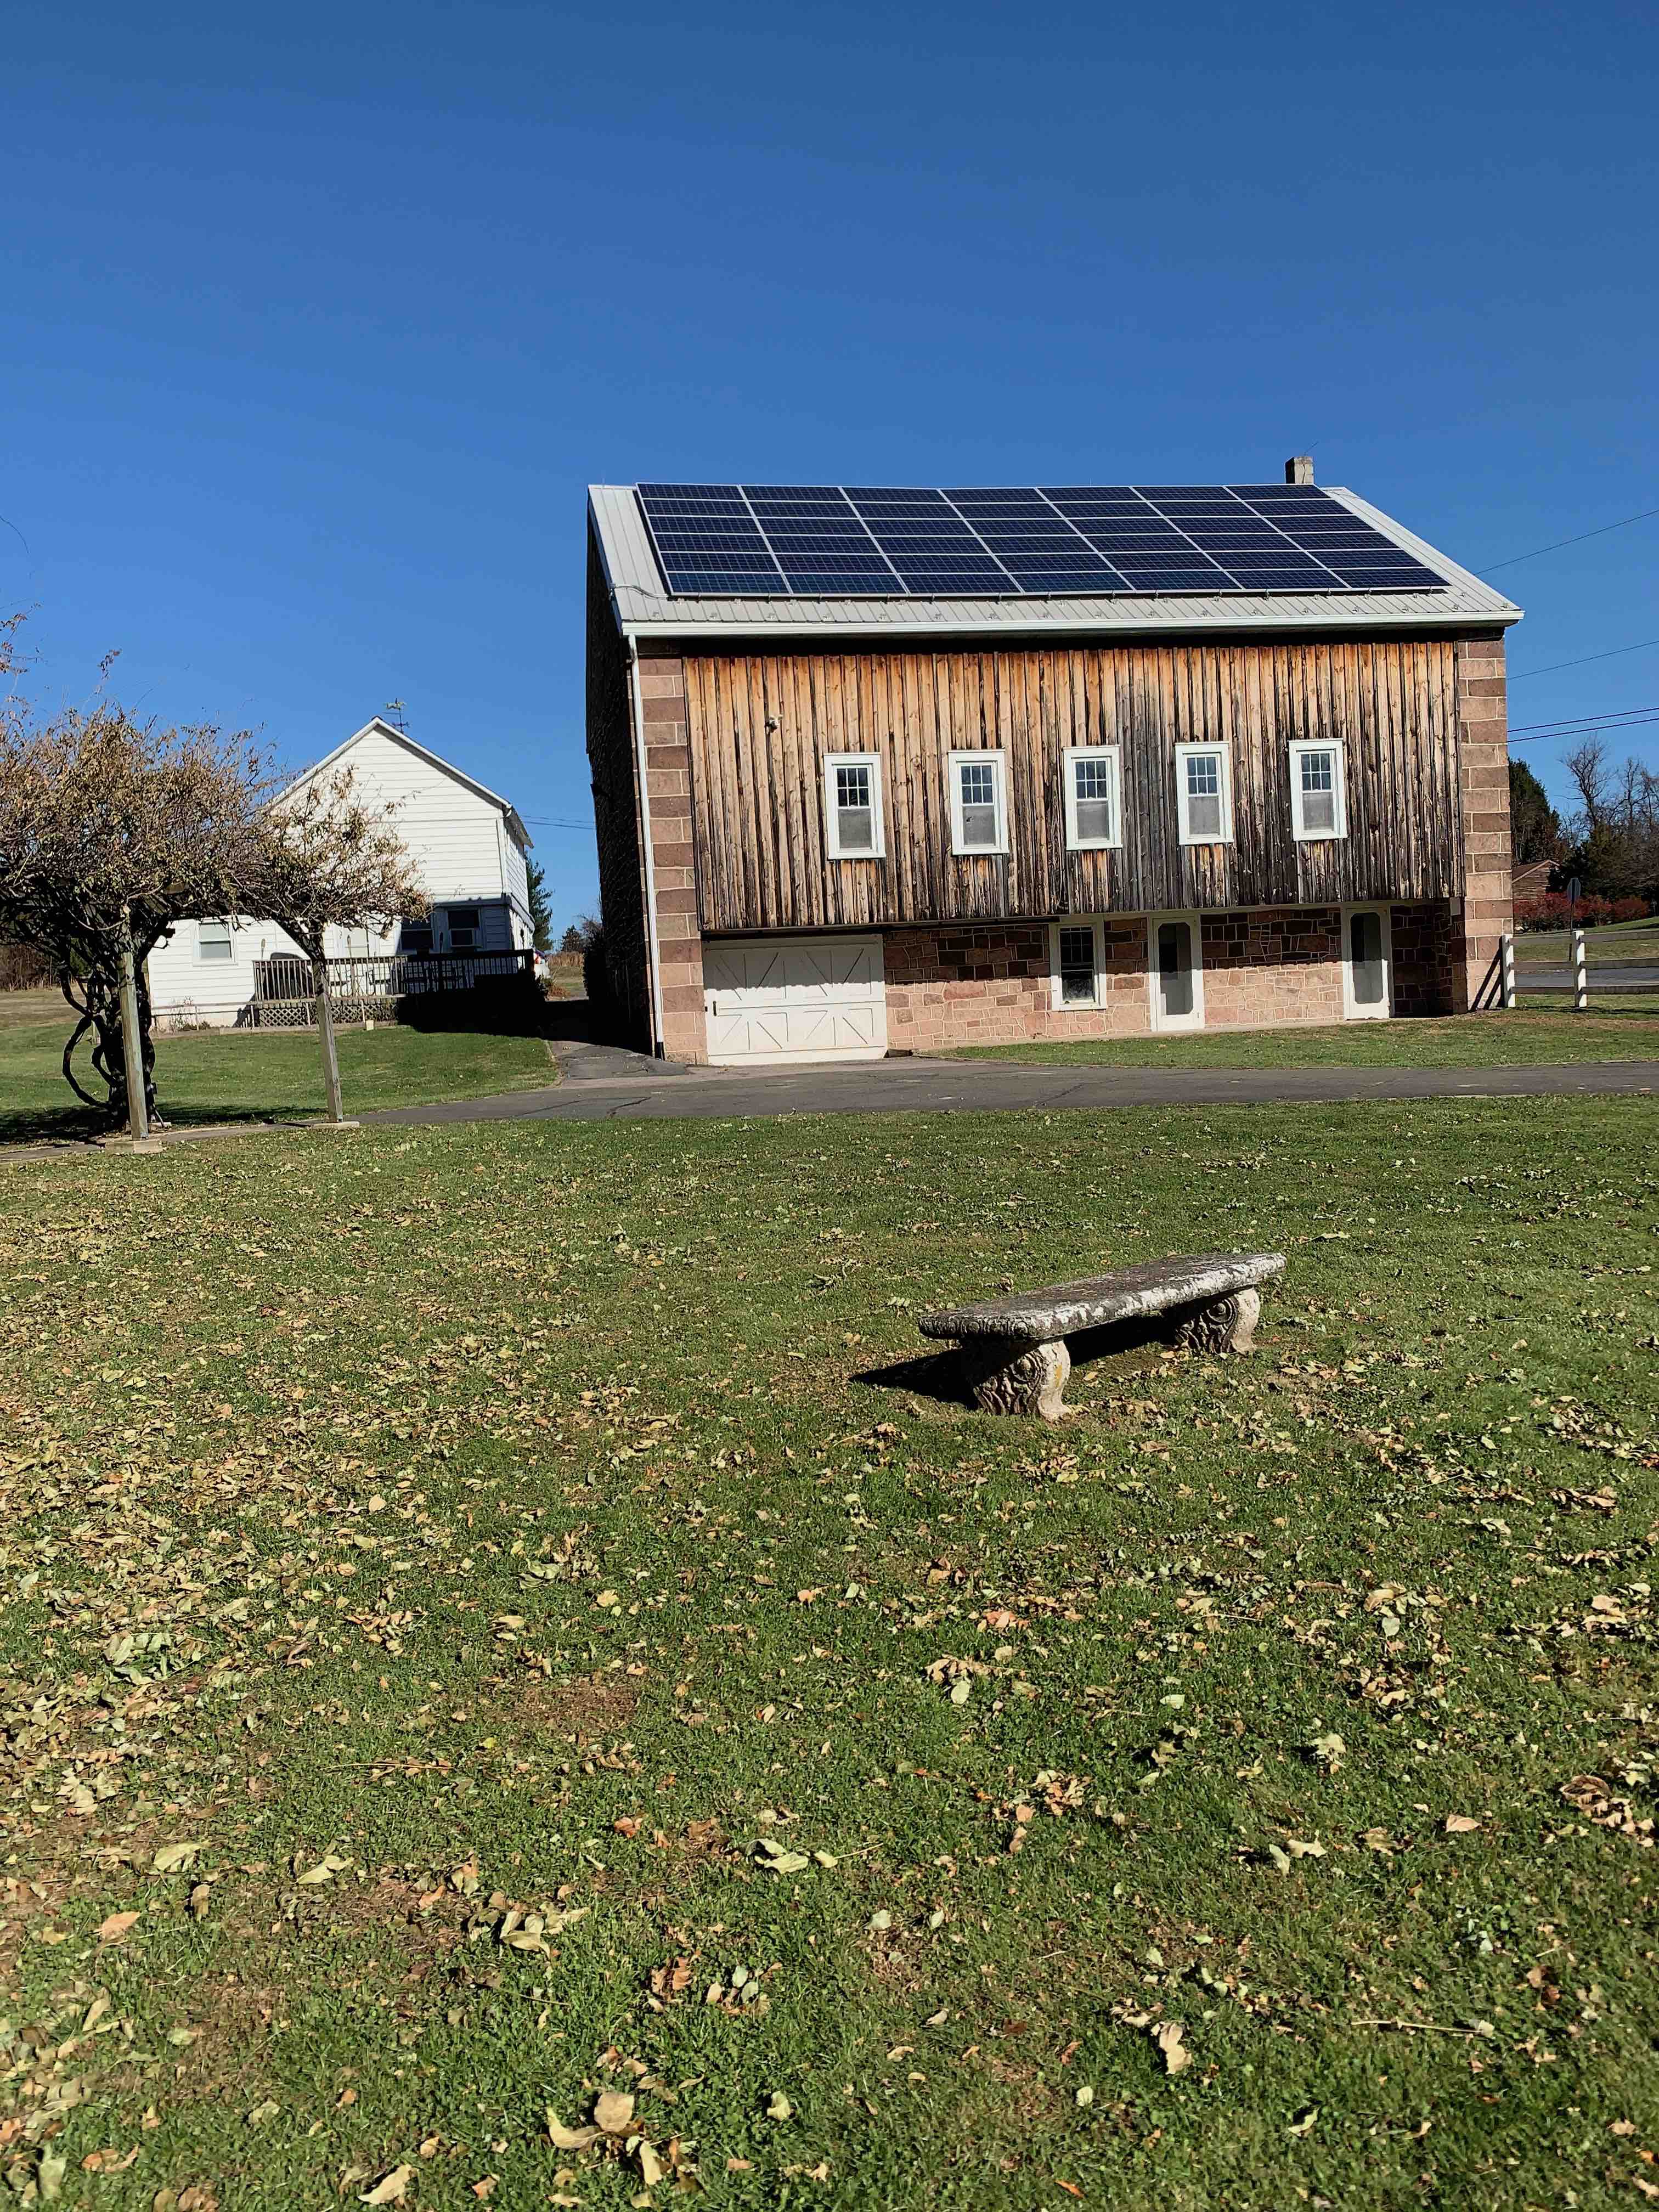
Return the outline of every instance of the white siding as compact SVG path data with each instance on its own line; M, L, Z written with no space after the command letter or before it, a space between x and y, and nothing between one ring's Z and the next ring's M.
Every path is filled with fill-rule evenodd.
M511 888L504 879L501 851L503 838L498 835L501 811L441 769L372 727L330 767L353 769L360 792L371 801L401 800L394 824L413 857L422 886L434 903L450 896L460 901L493 899Z

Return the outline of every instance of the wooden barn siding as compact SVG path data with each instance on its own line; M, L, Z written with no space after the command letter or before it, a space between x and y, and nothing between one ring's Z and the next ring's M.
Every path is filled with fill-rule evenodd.
M1460 897L1462 882L1454 641L1425 640L686 658L702 927L711 932L844 927L963 918ZM882 759L887 854L881 861L825 861L822 762L836 751L875 751ZM1006 857L961 859L951 854L944 759L950 750L1000 748L1007 754L1010 850ZM1124 848L1112 854L1066 852L1060 755L1066 745L1115 742L1122 746ZM1217 738L1230 744L1236 836L1232 846L1182 848L1177 837L1174 746ZM1289 741L1300 737L1334 738L1346 750L1348 831L1346 840L1299 844L1291 838Z

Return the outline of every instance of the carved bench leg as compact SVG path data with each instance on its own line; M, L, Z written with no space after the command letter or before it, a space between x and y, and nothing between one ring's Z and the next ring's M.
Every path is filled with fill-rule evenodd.
M1019 1340L977 1338L963 1340L958 1346L964 1380L975 1404L981 1411L1001 1414L1036 1415L1048 1421L1059 1421L1072 1411L1063 1402L1063 1391L1073 1365L1064 1340L1034 1346Z
M1261 1310L1260 1297L1255 1289L1246 1288L1224 1297L1188 1316L1177 1330L1177 1341L1187 1348L1207 1353L1247 1352L1254 1349L1255 1331Z

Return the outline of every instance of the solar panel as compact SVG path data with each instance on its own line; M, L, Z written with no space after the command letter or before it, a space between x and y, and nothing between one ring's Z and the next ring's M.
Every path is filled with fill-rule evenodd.
M694 596L996 598L1445 590L1447 580L1316 485L908 488L648 483L635 488L641 510L670 592Z

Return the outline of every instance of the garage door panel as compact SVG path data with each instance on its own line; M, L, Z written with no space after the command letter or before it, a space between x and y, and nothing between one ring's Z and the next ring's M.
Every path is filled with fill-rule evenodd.
M705 1004L709 1057L717 1062L812 1061L882 1057L887 1047L881 939L867 939L750 940L704 946Z

